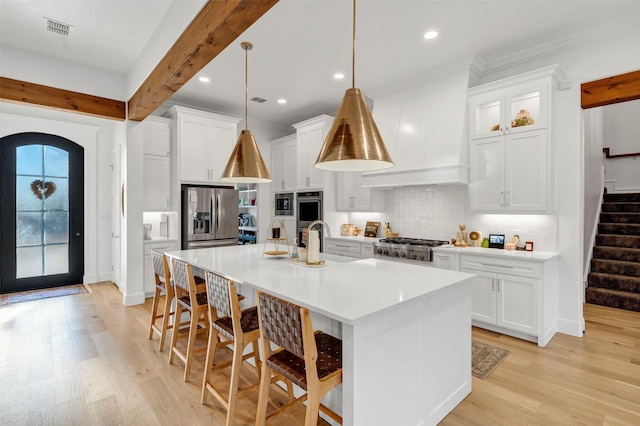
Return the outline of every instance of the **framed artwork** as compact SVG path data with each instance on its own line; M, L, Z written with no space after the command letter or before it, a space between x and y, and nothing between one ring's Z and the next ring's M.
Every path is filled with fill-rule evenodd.
M532 242L527 241L526 243L525 241L525 251L533 251L534 243Z

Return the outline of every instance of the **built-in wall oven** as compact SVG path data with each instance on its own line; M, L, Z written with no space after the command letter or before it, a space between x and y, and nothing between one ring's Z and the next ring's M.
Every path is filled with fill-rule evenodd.
M296 219L296 223L298 243L301 247L306 247L307 243L307 228L314 221L323 219L323 191L308 191L306 192L298 192L296 195L296 210L297 214ZM318 229L320 233L320 250L322 251L323 244L322 229Z
M294 212L294 193L290 192L285 193L274 193L274 216L293 216Z

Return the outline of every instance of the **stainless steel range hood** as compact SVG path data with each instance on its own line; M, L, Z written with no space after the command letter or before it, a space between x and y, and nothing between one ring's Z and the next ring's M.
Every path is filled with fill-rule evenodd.
M439 76L430 75L427 82L415 83L396 92L375 98L374 118L395 163L395 167L380 171L363 173L363 186L371 188L389 188L416 185L447 184L468 184L469 180L467 130L467 91L470 84L478 81L478 67L475 65L459 67L457 72L441 71Z

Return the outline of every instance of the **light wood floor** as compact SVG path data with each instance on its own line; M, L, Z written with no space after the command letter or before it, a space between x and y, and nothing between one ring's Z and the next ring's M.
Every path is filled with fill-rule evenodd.
M147 326L150 304L125 308L117 288L111 282L91 285L92 293L0 306L0 425L53 424L57 425L154 424L207 424L224 425L224 411L211 397L206 407L200 404L200 384L204 354L196 357L190 383L182 382L183 366L177 359L173 365L167 363L168 351L157 352L157 337L147 341ZM544 350L531 343L479 329L472 330L474 339L510 350L512 354L485 380L473 378L473 392L441 423L445 425L539 425L563 424L608 425L640 425L640 314L589 305L584 305L588 331L582 339L558 334ZM253 424L258 392L252 392L239 402L237 424ZM273 425L300 425L304 412L300 410L278 419ZM372 401L372 409L384 406L382 401ZM253 381L253 375L246 373L243 382Z

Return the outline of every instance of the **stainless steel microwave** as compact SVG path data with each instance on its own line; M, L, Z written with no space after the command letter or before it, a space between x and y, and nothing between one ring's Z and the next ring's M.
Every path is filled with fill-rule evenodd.
M293 216L294 212L294 193L274 193L275 200L274 207L275 205L274 214L276 216Z

